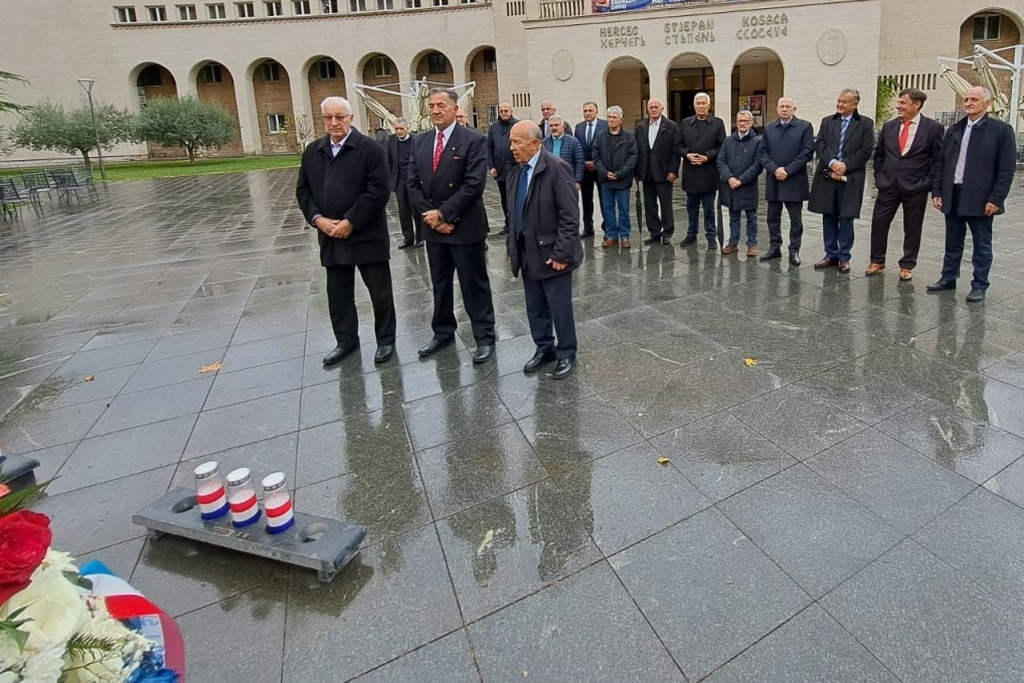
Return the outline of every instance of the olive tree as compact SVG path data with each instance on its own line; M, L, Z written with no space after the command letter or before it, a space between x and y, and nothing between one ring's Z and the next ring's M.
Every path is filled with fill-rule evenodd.
M148 100L144 108L138 116L134 130L136 139L171 147L183 147L187 152L190 164L194 164L196 152L202 149L219 147L232 141L236 133L236 123L234 117L220 105L202 101L194 97L161 97Z
M95 130L89 105L83 102L72 108L50 101L44 101L24 110L20 120L11 131L10 135L14 146L36 150L49 150L72 154L81 154L87 167L91 167L90 152L96 148L97 139L104 150L112 149L117 143L133 141L134 114L115 105L99 102L95 104Z

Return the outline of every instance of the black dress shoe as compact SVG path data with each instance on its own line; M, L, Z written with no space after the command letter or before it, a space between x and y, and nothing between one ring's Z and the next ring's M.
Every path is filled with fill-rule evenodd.
M413 246L414 242L411 240L405 240L398 245L398 249L402 250L407 248Z
M527 374L532 374L538 372L546 364L557 359L554 352L548 352L537 352L524 366L523 371Z
M680 243L680 246L685 246L683 247L694 245L696 244L697 240L696 236L691 236L687 235Z
M582 232L581 237L586 238L590 237L594 237L594 231L591 227L591 229L586 229Z
M707 251L717 251L718 247L718 243L714 241L709 241L707 245Z
M424 241L423 240L419 240L414 242L412 246L416 248L422 247L424 245Z
M559 380L564 379L573 373L576 360L574 356L569 358L558 359L555 369L552 376L554 380Z
M383 363L388 361L394 354L395 349L394 345L382 345L377 348L374 358L374 363Z
M984 301L986 296L986 290L977 288L972 288L969 294L967 296L965 301L973 303Z
M661 244L664 245L671 245L671 237L667 237L663 236L661 239Z
M768 261L782 258L781 257L781 250L777 247L770 247L766 253L759 257L759 261Z
M956 280L945 280L941 279L933 284L927 285L926 291L931 292L935 292L953 289L956 289Z
M418 355L421 357L428 357L437 353L441 350L454 343L454 337L451 337L443 340L433 339L425 346L418 350Z
M340 362L350 354L359 349L359 343L347 346L338 346L325 356L322 361L324 366L334 365Z
M791 251L789 255L789 261L792 265L797 266L801 265L801 260L799 256L799 253L795 251Z
M497 234L500 236L508 235L509 234L509 230L507 227L503 227Z
M839 262L836 260L829 257L824 257L819 261L814 264L813 267L815 270L819 270L837 266Z
M478 346L473 355L473 364L481 364L487 362L493 356L494 348L493 344L482 344Z

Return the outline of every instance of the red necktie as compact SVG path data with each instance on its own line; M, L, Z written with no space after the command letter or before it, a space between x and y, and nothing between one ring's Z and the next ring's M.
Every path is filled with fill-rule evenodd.
M432 169L436 173L444 150L444 136L443 131L438 131L436 145L433 157Z
M899 138L899 145L901 154L905 154L909 135L909 131L912 121L904 121L902 130L901 130Z

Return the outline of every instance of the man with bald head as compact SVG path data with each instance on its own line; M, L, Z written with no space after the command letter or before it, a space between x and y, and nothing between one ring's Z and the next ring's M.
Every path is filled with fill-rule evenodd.
M811 123L796 117L797 107L792 98L782 96L777 103L778 119L765 126L761 146L761 161L766 173L767 224L770 242L769 250L759 258L762 262L781 258L783 242L781 227L783 206L787 211L790 223L789 242L789 262L794 265L801 265L799 254L802 242L803 228L802 214L803 204L809 197L807 166L814 154L814 137Z
M964 94L963 99L966 116L947 130L934 178L932 190L934 206L945 214L945 252L940 280L926 288L930 293L956 288L967 230L971 231L973 246L973 279L967 301L973 303L984 301L989 283L988 278L992 262L993 217L1004 212L1006 199L1011 188L1016 167L1016 150L1014 130L1011 126L988 115L992 100L992 93L983 87L973 87Z
M498 118L490 126L487 133L486 146L487 165L490 177L496 180L499 191L501 203L504 213L504 224L498 235L508 235L509 229L506 188L506 168L514 162L511 152L509 139L512 127L517 121L513 116L511 103L501 102L498 108Z
M560 381L572 374L575 366L577 342L572 305L572 272L582 263L583 254L579 233L579 211L576 179L567 163L544 149L540 127L531 121L523 121L514 125L510 137L510 147L518 166L509 172L508 192L512 230L507 243L513 277L522 273L529 325L537 351L522 369L528 374L539 372L546 364L556 361L553 378Z
M665 104L658 98L651 98L648 103L647 109L649 116L637 125L635 133L637 144L637 159L635 174L643 189L645 216L649 234L643 243L650 244L669 244L674 233L674 218L672 201L673 184L678 177L681 159L674 147L678 129L675 123L663 115Z

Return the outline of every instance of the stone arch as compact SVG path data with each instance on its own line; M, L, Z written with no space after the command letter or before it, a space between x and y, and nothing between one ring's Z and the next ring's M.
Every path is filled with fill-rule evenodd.
M1018 14L1002 7L990 7L973 12L960 24L958 38L958 56L963 57L973 56L974 45L977 44L994 51L1020 44L1024 35L1024 22ZM1012 75L1010 71L998 69L993 70L1000 92L1009 98L1012 85ZM962 64L958 66L958 74L972 83L978 83L977 77L971 66ZM1012 61L1012 51L1007 50L998 54ZM993 16L996 19L996 35L991 34ZM958 110L962 105L962 99L958 96L956 100ZM982 28L982 34L978 33L978 28Z
M446 54L433 48L423 50L412 59L412 72L417 80L421 80L425 77L430 84L455 85L453 66Z
M495 47L490 45L483 45L471 50L468 55L465 64L466 81L476 81L476 86L470 116L470 124L483 131L487 130L491 122L497 118L497 109L500 101L497 56Z
M194 84L197 96L201 101L215 103L222 107L234 117L237 127L234 139L230 143L207 153L219 155L239 155L243 154L235 81L232 73L225 64L212 60L204 60L197 63L189 72L189 81Z
M247 70L247 74L252 86L253 103L260 136L262 151L266 153L285 153L297 151L297 143L294 131L294 111L291 95L290 77L286 68L279 62L271 58L260 58L251 63Z
M699 92L705 92L711 97L713 113L720 107L726 113L729 108L729 103L715 103L715 70L709 58L701 52L685 52L677 55L667 63L665 72L668 116L677 122L693 114L693 97Z
M404 90L400 84L402 80L397 64L388 54L380 52L374 52L366 55L360 60L356 73L356 77L362 84L370 86L384 88L390 91L399 92ZM388 111L399 117L403 116L403 104L401 95L372 91L368 91L370 95ZM363 110L368 131L379 125L380 118L364 106Z
M306 76L308 86L313 129L317 136L325 135L325 129L321 118L319 105L327 96L340 96L348 99L347 86L344 72L340 64L334 59L325 55L318 55L309 59L303 67L303 72Z
M131 82L137 97L138 106L141 110L146 106L147 102L155 98L178 98L177 82L172 73L164 66L155 62L147 62L137 65L131 72ZM179 158L186 155L185 151L178 147L167 147L148 141L147 146L149 158Z
M759 131L766 124L776 119L775 102L785 94L785 66L781 57L775 50L762 46L756 46L748 49L738 55L733 64L731 71L731 101L727 110L720 106L718 116L732 120L739 109L744 108L750 109L754 115L754 124Z
M603 76L607 106L617 105L623 109L623 126L631 131L645 115L646 104L650 96L650 79L648 70L641 59L631 56L621 56L612 60L606 65Z

